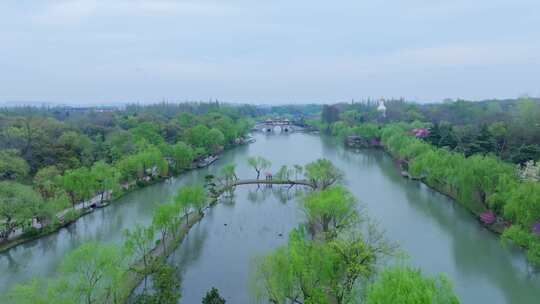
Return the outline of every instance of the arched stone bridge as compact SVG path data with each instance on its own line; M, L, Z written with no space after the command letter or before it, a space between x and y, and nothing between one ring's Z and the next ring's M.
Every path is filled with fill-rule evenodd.
M266 120L258 123L255 128L263 132L273 132L277 130L279 130L282 132L292 132L299 128L300 127L294 125L292 122L287 119L268 119Z

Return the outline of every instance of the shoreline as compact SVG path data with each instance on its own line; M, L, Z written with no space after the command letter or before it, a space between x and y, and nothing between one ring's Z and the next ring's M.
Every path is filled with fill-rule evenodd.
M203 167L193 166L191 168L185 169L181 172L175 175L171 175L166 177L160 177L154 178L149 181L143 181L141 186L136 182L133 187L131 187L120 192L117 196L113 196L110 200L106 201L106 205L100 208L86 208L77 210L72 208L64 209L68 211L74 210L78 213L76 217L65 222L56 225L46 226L40 229L38 233L34 234L28 235L28 231L17 237L17 238L0 243L0 254L8 251L21 245L47 236L60 231L63 228L67 227L86 215L93 213L97 209L107 208L115 202L127 194L167 180L171 178L181 176L181 175L191 171L205 168L213 164L213 162ZM234 144L228 149L222 151L221 153L217 154L218 158L225 152L244 145L246 144Z
M378 146L352 147L347 146L345 143L344 148L351 151L372 150L380 150L389 156L396 164L396 169L402 178L420 183L424 185L431 190L448 198L452 201L453 204L457 204L461 206L470 213L481 226L497 235L499 238L504 231L501 227L497 227L496 224L487 225L482 222L479 217L480 214L476 213L473 209L464 204L459 202L458 199L453 196L435 185L431 185L426 182L424 178L416 178L412 177L408 171L399 163L398 164L399 159L395 157L388 151L384 145Z
M67 227L74 223L78 220L87 215L92 213L97 210L108 207L127 194L139 190L166 180L172 177L154 179L148 182L146 182L141 186L137 185L121 192L119 195L105 202L104 206L97 208L92 208L86 207L82 209L72 209L74 208L65 209L66 213L74 210L77 214L73 219L70 219L63 223L60 223L56 225L52 224L41 228L37 234L24 236L29 233L28 231L23 233L18 237L0 244L0 253L6 252L18 246L38 239L50 235L59 231L63 228ZM188 170L176 175L178 176L192 170Z

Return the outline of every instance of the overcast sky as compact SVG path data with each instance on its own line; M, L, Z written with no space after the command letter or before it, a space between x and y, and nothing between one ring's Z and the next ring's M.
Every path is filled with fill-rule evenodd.
M195 0L173 1L161 0L89 1L0 0L0 101L34 100L67 103L85 103L144 102L216 99L233 102L269 103L333 102L370 97L401 97L422 101L433 101L459 97L472 99L514 97L525 94L540 96L540 0L378 0L323 1L311 0Z

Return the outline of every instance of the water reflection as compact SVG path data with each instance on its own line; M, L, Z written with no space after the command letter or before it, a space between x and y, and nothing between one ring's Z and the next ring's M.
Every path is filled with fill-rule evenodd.
M256 185L248 190L247 196L247 200L253 203L261 203L267 200L269 196L273 196L276 200L283 204L285 204L297 198L301 195L306 192L305 186L283 185Z
M229 303L253 303L248 292L249 276L252 257L265 253L286 241L286 234L299 223L302 217L294 203L287 203L294 199L299 191L280 187L271 187L243 186L237 188L235 192L235 204L234 209L220 203L210 210L200 223L199 229L204 228L204 235L197 231L190 231L188 236L174 253L168 261L182 270L182 303L199 303L207 290L213 286L217 287Z
M237 173L240 178L255 178L255 172L246 163L246 157L260 155L272 161L272 172L277 171L281 165L305 164L322 157L328 158L344 171L347 187L362 201L368 212L386 232L389 239L398 242L400 246L411 258L411 262L430 273L445 272L454 283L457 292L463 303L537 303L540 298L540 280L527 268L522 250L502 247L497 237L483 228L464 208L421 184L402 178L393 160L381 151L373 150L352 151L343 148L341 143L331 138L296 133L286 134L258 135L256 143L228 152L210 168L191 172L178 178L128 194L113 205L86 216L67 229L0 254L0 295L14 284L29 279L32 275L51 276L64 255L84 241L120 242L123 229L134 227L135 223L149 224L155 207L171 198L181 185L203 182L206 174L215 172L224 164L231 162L237 164ZM288 232L302 220L303 216L294 200L302 188L242 186L236 189L233 200L213 207L201 222L187 236L179 250L171 256L170 262L180 266L183 295L182 303L200 303L202 297L211 286L216 286L225 297L228 303L253 303L249 296L248 288L250 264L253 258L285 243Z
M179 269L185 269L185 266L196 263L200 259L201 255L200 254L203 247L204 243L208 236L208 227L199 223L192 227L189 233L183 241L179 250L175 251L168 259L169 263L179 267ZM212 213L211 211L206 215L205 219L212 219ZM183 272L179 271L180 276Z

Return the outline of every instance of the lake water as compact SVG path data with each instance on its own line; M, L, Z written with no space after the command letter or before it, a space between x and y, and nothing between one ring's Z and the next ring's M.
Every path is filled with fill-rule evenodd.
M361 202L371 217L377 221L389 240L396 241L410 257L410 263L430 274L444 272L453 282L457 293L463 303L540 303L540 278L532 273L521 250L502 247L497 236L485 229L462 207L418 182L402 178L392 159L380 150L348 151L333 139L309 134L293 133L289 134L256 135L257 142L228 151L210 168L194 171L167 182L160 183L128 194L113 204L84 217L66 229L0 254L0 293L5 293L13 284L27 280L35 275L51 276L65 254L85 241L121 242L123 230L133 227L135 223L150 224L154 207L171 199L181 185L203 182L205 175L230 162L236 163L239 178L255 178L255 172L246 165L247 157L260 155L272 161L274 173L281 165L305 164L322 157L329 159L345 172L345 184ZM206 292L214 285L229 303L252 303L249 281L253 258L286 243L288 232L304 220L294 198L296 190L279 187L240 186L235 193L234 200L225 201L210 209L202 221L193 227L169 261L180 268L182 283L182 303L199 303Z

